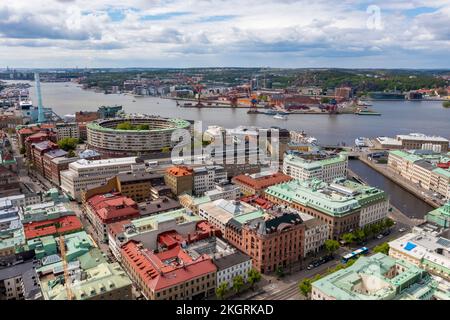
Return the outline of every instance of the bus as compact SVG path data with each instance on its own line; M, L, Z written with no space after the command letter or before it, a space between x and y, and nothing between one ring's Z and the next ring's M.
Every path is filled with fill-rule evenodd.
M369 251L370 250L366 247L362 247L352 252L347 254L342 257L342 262L345 263L352 259L358 258L359 256L367 254Z

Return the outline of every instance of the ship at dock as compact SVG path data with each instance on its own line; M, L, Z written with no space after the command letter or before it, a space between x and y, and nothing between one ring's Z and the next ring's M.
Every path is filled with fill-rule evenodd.
M387 92L370 92L368 95L368 96L370 100L405 100L405 94L399 91L391 91Z

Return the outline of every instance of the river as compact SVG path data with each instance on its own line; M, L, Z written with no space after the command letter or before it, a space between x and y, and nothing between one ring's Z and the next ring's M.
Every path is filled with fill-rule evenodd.
M390 203L407 216L413 218L423 218L425 214L434 209L434 208L399 186L362 162L358 160L349 160L349 168L371 186L384 190L390 197Z
M383 135L390 136L415 132L420 132L432 135L440 135L450 138L450 109L443 108L441 102L435 101L374 101L372 108L383 114L379 116L359 116L351 114L339 115L289 115L288 120L277 120L270 116L259 114L247 114L247 109L202 109L177 107L175 101L151 97L136 98L130 95L97 93L89 90L84 90L74 83L41 83L41 88L44 106L53 108L54 112L60 115L73 114L77 111L95 111L100 105L122 105L127 113L142 113L183 118L190 120L202 120L204 130L209 125L220 125L226 127L235 127L239 125L246 125L266 127L277 126L292 130L303 130L318 139L321 144L336 144L344 142L353 146L355 138L360 136L371 137ZM29 82L32 86L30 92L33 102L37 102L34 91L34 82Z

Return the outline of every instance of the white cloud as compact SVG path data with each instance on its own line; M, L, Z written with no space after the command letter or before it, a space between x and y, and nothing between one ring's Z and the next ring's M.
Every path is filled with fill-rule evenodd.
M448 59L442 59L450 51L450 4L447 0L379 1L363 1L247 0L202 0L194 1L172 0L127 0L123 1L99 0L14 0L0 5L0 57L4 63L16 66L52 66L57 63L66 66L89 64L93 66L177 66L244 65L248 64L278 66L324 66L349 67L353 66L382 67L450 67ZM368 14L365 9L372 4L378 5L381 11L382 29L367 29Z

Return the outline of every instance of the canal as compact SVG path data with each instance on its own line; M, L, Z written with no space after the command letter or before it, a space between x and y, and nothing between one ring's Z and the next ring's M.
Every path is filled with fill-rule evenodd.
M407 216L413 218L423 218L425 214L434 209L434 208L429 205L379 173L362 162L356 159L354 160L349 160L349 167L354 173L358 175L366 182L370 185L383 190L389 194L391 204L397 208Z

